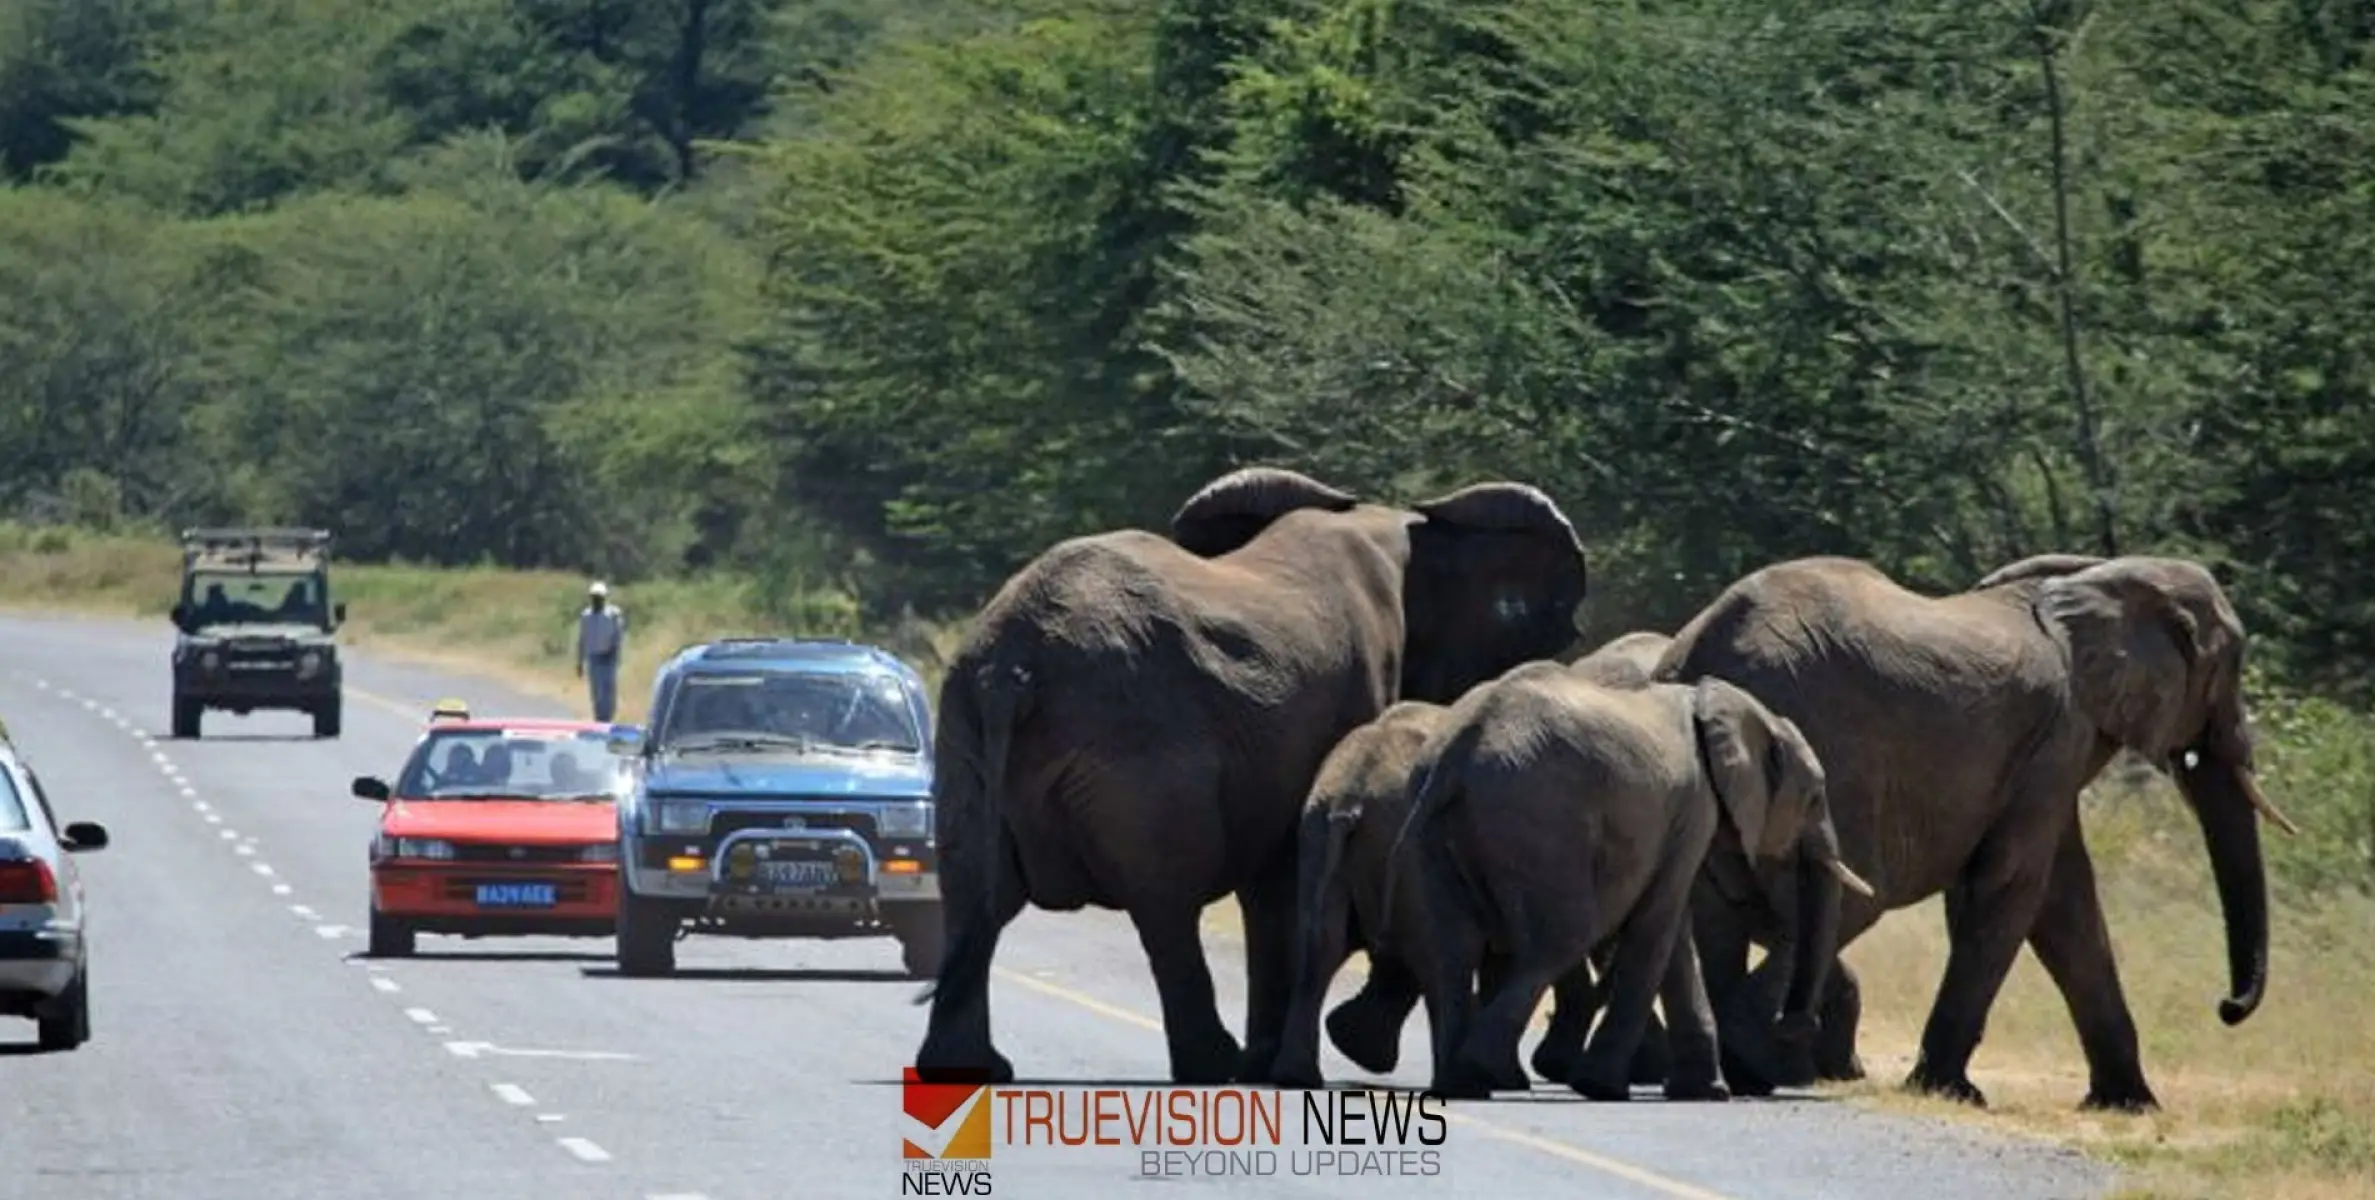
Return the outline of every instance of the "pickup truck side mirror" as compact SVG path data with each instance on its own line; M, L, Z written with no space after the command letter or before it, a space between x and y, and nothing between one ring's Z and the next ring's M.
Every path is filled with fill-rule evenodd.
M632 758L641 754L644 748L644 732L640 727L631 725L612 725L605 744L611 754L624 758Z
M62 831L62 848L69 852L88 852L101 850L107 847L110 841L109 834L103 825L95 822L75 822L67 824Z
M354 778L351 787L352 794L357 797L379 802L386 802L391 797L391 789L385 781L373 776L359 776Z
M170 611L170 620L177 629L185 633L190 632L190 623L191 611L187 603L177 602Z
M347 604L343 601L334 602L332 610L333 627L341 626L347 621Z

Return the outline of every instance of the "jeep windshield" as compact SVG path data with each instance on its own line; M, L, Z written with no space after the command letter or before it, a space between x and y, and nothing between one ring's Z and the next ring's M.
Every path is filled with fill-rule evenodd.
M659 750L682 754L786 752L800 754L920 753L921 739L913 721L906 686L889 674L785 670L695 671L681 678L656 736Z
M190 574L184 593L192 629L241 625L291 625L327 627L327 608L320 580L310 572L199 571Z
M583 801L610 801L626 790L625 764L607 751L604 731L464 729L435 732L417 746L399 779L395 793L406 798Z

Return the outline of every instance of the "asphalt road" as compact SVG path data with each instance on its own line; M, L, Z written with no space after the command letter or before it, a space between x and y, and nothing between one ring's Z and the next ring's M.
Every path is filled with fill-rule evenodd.
M353 656L344 738L317 742L295 714L208 715L202 741L166 739L169 631L142 625L14 616L0 620L0 711L68 819L104 821L115 843L82 860L94 923L94 1041L71 1054L34 1054L31 1022L0 1020L0 1197L517 1200L899 1196L901 1189L899 1075L925 1024L892 942L690 940L680 945L680 978L644 981L614 975L608 940L423 938L416 959L364 959L365 857L377 809L347 793L355 773L393 774L434 698L461 695L482 711L553 712L553 706L491 684ZM1088 1146L992 1159L996 1196L1093 1196L1149 1181L1250 1195L1466 1194L1495 1196L2017 1198L2101 1195L2110 1170L2063 1152L1803 1097L1713 1105L1593 1105L1541 1084L1531 1096L1455 1105L1438 1178L1325 1176L1142 1181L1136 1153ZM992 1000L1002 1046L1032 1080L1163 1082L1157 1000L1132 931L1116 913L1030 914L1015 924L1002 947ZM1212 945L1226 1013L1242 1014L1242 971L1235 944ZM1396 1085L1424 1084L1424 1016L1412 1022ZM1331 1050L1323 1064L1335 1080L1358 1074Z

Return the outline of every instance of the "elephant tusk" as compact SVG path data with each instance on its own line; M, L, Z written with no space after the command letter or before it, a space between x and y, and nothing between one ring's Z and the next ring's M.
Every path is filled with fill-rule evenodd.
M2293 836L2300 836L2300 829L2264 795L2250 772L2240 772L2239 777L2245 794L2255 809L2272 822Z
M1869 883L1865 881L1840 860L1834 859L1824 864L1827 869L1836 876L1843 886L1867 898L1873 898L1876 893Z

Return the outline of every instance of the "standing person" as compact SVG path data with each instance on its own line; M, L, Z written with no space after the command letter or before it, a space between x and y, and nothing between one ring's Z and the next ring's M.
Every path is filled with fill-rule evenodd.
M596 580L589 588L587 605L580 613L577 634L577 675L588 680L594 720L611 722L615 710L617 670L626 626L624 611L608 603L606 583Z

